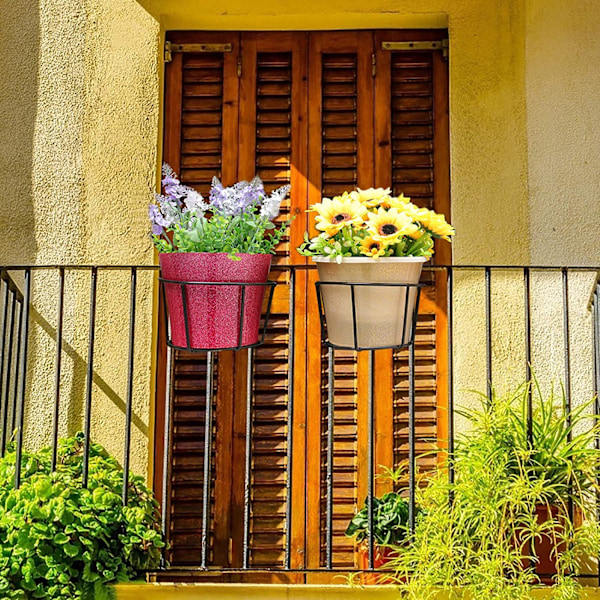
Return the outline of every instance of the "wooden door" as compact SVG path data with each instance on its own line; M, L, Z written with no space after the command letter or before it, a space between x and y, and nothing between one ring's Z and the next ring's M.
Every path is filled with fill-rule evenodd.
M293 190L281 218L295 217L290 233L278 249L271 278L279 280L267 342L253 352L254 381L250 416L246 404L248 351L219 353L215 371L216 387L212 455L210 564L223 567L241 567L243 558L244 474L247 416L251 427L252 471L250 566L317 570L324 565L324 468L326 356L321 345L314 287L315 271L277 271L277 265L304 265L307 261L295 252L309 223L305 209L322 198L357 187L388 186L413 198L416 203L449 213L449 189L447 65L440 50L383 50L383 41L442 40L444 31L360 32L217 33L179 32L168 35L173 43L217 44L212 51L176 52L166 69L165 160L180 172L182 180L205 194L214 174L227 184L259 174L268 190L290 182ZM174 361L174 377L169 518L172 563L182 566L199 564L204 430L205 357L178 351ZM334 567L353 569L355 565L355 545L343 535L346 524L366 496L366 415L367 357L338 350L335 362L336 384L334 440ZM425 299L417 333L417 447L420 451L445 440L445 281L437 279ZM376 352L376 464L397 466L407 459L407 362L405 353ZM162 454L160 420L164 390L158 389L156 455ZM436 254L439 263L450 263L449 246L441 244ZM292 506L290 528L286 533L287 502ZM155 488L160 491L161 473L156 469ZM293 337L294 356L288 352Z

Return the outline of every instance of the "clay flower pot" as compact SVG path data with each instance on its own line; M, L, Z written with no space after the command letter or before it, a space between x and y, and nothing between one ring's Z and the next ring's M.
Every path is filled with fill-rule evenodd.
M373 565L374 569L386 570L390 562L397 556L397 552L389 547L381 547L376 544L374 546L374 557ZM386 585L399 583L398 581L389 575L384 573L380 574L372 572L361 572L360 579L361 584L366 585ZM368 544L362 543L358 550L358 566L361 571L368 571L369 567L369 559Z
M417 288L387 286L354 286L354 302L356 321L356 340L354 334L354 323L351 286L345 285L321 285L321 293L329 341L335 346L350 348L382 348L406 345L410 342L413 323L413 316L417 295ZM379 283L418 284L423 266L427 259L423 257L383 257L375 259L366 257L346 257L339 263L326 257L316 256L312 259L316 264L321 282Z
M234 348L258 343L261 312L266 286L246 286L244 293L240 285L195 285L164 282L165 299L170 328L172 346L180 348L211 350ZM160 253L161 275L163 279L175 282L230 282L263 283L267 281L271 263L271 254L238 254L239 260L231 260L226 253ZM243 318L243 327L240 341L240 330ZM186 331L186 314L187 318L187 336Z

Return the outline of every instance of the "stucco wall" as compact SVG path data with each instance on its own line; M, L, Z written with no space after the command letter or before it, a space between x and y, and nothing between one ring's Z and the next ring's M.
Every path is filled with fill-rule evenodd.
M3 197L9 199L11 209L0 212L0 263L152 263L153 256L147 234L146 207L155 179L161 97L160 33L170 29L308 29L448 27L450 40L450 91L452 220L458 231L453 258L458 264L599 263L595 232L600 224L599 191L598 77L600 9L593 0L549 0L442 0L308 1L242 0L70 0L17 0L0 5L0 164L5 175L0 182ZM125 387L128 274L100 274L95 397L95 432L119 453L120 433L113 416L122 414ZM456 279L455 350L457 400L463 401L462 389L485 387L483 279L467 272ZM518 275L507 274L493 281L494 372L501 390L523 378L523 292ZM36 274L34 289L36 295L30 380L37 382L31 394L32 435L37 441L47 436L52 380L55 309L46 290L56 288L56 278ZM88 274L70 275L68 291L64 399L72 403L67 420L74 426L80 421L87 338ZM537 276L533 280L534 354L543 378L561 377L560 286L556 278ZM136 426L135 453L141 466L145 462L151 388L152 282L141 276L135 380ZM571 285L573 320L579 324L572 341L575 390L583 399L591 389L589 317L586 308L590 282L586 275ZM558 333L547 336L550 325Z
M157 155L159 99L158 68L159 27L156 21L133 0L18 0L0 5L0 164L3 175L0 185L6 208L0 213L0 264L150 264L154 254L146 232L147 204L154 186ZM100 273L98 287L97 343L94 369L93 436L118 456L122 456L129 293L129 273ZM58 280L57 272L34 271L32 290L33 303L27 405L27 439L36 444L47 442L51 431ZM63 356L61 388L61 435L82 428L83 401L88 335L89 272L66 272ZM153 285L150 275L139 275L133 441L136 471L145 472L147 462L149 409L151 378Z

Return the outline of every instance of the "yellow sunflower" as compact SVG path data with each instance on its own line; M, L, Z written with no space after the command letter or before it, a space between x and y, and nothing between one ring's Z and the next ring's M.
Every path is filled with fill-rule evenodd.
M357 191L351 192L352 198L360 202L365 206L369 208L372 208L380 205L390 197L391 192L391 188L374 188L364 189L358 188Z
M371 257L376 258L385 254L386 246L382 241L374 239L374 236L370 236L361 241L361 248L362 254Z
M397 239L403 235L410 235L416 231L418 227L409 215L404 212L400 212L397 208L392 208L388 210L380 208L375 212L369 213L368 227L370 232L375 240L393 244Z
M401 212L406 212L411 205L414 206L410 201L410 198L405 197L402 193L399 197L388 197L384 198L380 205L381 207L386 209L393 208L397 208Z
M422 209L424 212L417 217L418 221L422 224L422 226L433 234L449 241L451 236L455 234L455 229L449 224L448 224L444 216L436 213L430 210Z
M310 210L318 213L316 217L316 228L330 236L334 236L337 233L345 226L362 226L367 210L360 202L352 199L349 195L330 199L325 197L321 203L313 205Z

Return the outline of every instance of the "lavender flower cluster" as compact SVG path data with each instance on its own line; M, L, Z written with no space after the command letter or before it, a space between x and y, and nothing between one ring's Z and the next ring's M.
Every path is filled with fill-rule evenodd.
M201 245L201 237L209 232L210 224L235 222L238 229L240 224L249 226L248 231L254 240L257 228L264 237L264 232L274 227L272 221L277 218L282 201L290 191L290 185L284 186L267 195L262 182L258 176L250 181L241 181L230 187L224 187L217 177L213 178L208 202L194 189L181 183L173 169L167 164L162 165L162 186L165 194L155 194L155 202L149 206L149 217L151 222L153 238L159 250L174 243L165 232L175 232L179 238L182 233L189 232L189 236L193 243Z

